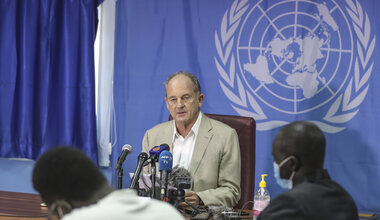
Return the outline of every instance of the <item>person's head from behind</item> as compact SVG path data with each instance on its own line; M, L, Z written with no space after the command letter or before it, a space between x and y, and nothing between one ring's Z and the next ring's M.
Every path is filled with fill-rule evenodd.
M296 182L301 179L306 174L315 170L323 169L326 143L323 132L313 123L305 121L296 121L285 126L278 132L273 142L272 149L272 154L274 158L274 162L275 176L278 184L284 188L292 188L293 182Z
M193 74L184 71L180 71L173 74L168 77L165 83L165 87L166 95L165 99L167 107L171 115L176 122L176 124L187 126L192 125L195 123L204 99L204 96L201 92L200 84L197 79Z
M61 217L65 214L71 211L71 209L92 204L109 193L112 188L92 160L79 150L72 147L54 147L40 156L35 165L33 171L33 186L40 194L44 202L48 205L50 214L54 213Z

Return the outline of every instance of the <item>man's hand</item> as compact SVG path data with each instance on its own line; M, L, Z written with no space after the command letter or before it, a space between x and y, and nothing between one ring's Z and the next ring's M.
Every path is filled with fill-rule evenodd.
M200 199L196 193L197 192L191 191L190 191L185 193L185 200L192 204L192 205L196 207L199 206L200 200ZM182 202L178 205L182 208L190 208L190 206L184 202Z

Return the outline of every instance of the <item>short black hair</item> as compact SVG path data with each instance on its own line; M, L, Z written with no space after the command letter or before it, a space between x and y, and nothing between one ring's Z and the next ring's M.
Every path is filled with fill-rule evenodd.
M106 179L92 160L81 151L73 147L65 146L60 146L58 147L54 147L40 156L35 165L33 171L33 186L40 194L45 203L50 204L56 200L77 201L85 201L91 198L94 192L105 184L109 184Z
M323 166L325 155L326 142L325 137L322 131L318 126L311 122L307 121L296 121L291 123L284 126L278 133L273 143L275 145L281 146L281 148L289 154L295 155L301 162L302 164L311 168L317 168L315 169L323 168Z

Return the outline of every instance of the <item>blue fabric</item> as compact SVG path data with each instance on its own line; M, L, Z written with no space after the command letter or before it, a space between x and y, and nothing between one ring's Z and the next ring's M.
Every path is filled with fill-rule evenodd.
M71 145L81 149L95 161L97 161L96 132L95 118L94 67L93 48L96 31L96 1L92 0L70 1L52 0L2 0L0 4L0 124L0 157L11 157L36 159L41 153L55 145Z
M145 131L158 123L167 121L169 113L164 102L165 93L163 84L169 74L179 70L193 72L199 79L205 98L202 110L207 113L253 116L257 122L256 143L256 169L255 190L260 182L260 174L266 173L269 192L273 198L283 191L276 183L273 175L272 140L282 125L295 120L308 120L317 123L325 132L328 144L325 165L334 180L340 183L353 197L361 212L380 212L378 202L380 191L377 186L380 181L380 149L378 145L378 132L380 128L380 99L378 99L380 78L380 52L377 38L380 28L379 8L380 1L334 1L330 0L312 1L301 1L269 0L265 1L225 0L162 0L156 1L142 0L138 1L117 1L114 91L118 144L112 160L119 156L122 145L128 143L134 147L134 152L125 161L125 171L133 172L136 166L137 155L141 152L141 141Z

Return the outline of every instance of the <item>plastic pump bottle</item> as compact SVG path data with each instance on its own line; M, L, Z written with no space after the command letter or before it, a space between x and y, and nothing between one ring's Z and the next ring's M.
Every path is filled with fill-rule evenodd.
M262 179L259 185L260 188L259 188L255 194L254 199L254 219L257 219L258 216L265 208L269 203L270 201L270 196L269 192L266 187L266 183L264 179L265 176L267 176L267 174L263 174L261 175Z

